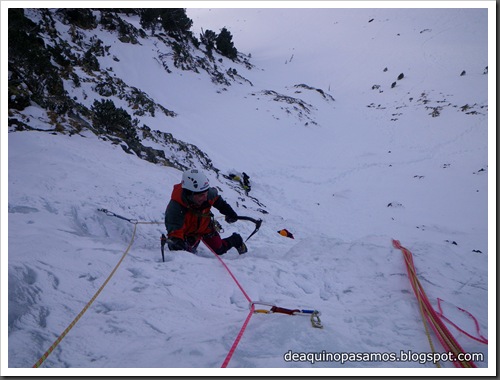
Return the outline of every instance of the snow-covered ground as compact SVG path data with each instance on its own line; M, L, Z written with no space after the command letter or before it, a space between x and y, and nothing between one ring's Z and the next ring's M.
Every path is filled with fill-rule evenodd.
M252 185L250 197L243 196L212 172L206 174L238 214L264 219L261 229L248 241L249 253L240 256L234 249L221 257L251 299L287 308L318 309L324 329L314 329L307 317L254 313L228 365L231 374L386 374L409 367L426 375L436 366L431 362L286 362L286 353L425 353L431 351L401 252L391 247L393 238L412 251L418 275L432 304L437 308L437 298L444 299L444 314L470 334L489 337L489 345L480 344L448 325L466 352L483 354L484 360L474 362L488 374L496 367L495 336L495 162L494 117L487 112L494 83L494 65L487 76L488 52L487 9L455 9L331 9L298 14L291 10L254 10L238 10L239 18L224 18L224 10L212 9L210 17L217 20L219 11L237 46L239 36L252 55L253 70L238 66L238 72L254 84L213 85L205 74L178 71L168 75L153 58L156 51L151 39L141 40L141 45L122 44L109 34L95 32L113 52L99 63L180 115L174 119L150 118L143 123L199 146L223 173L247 172ZM180 181L181 171L148 163L89 133L72 136L33 131L8 133L8 178L2 173L2 184L8 179L8 191L2 190L2 374L98 374L149 375L226 374L219 369L249 313L249 303L220 261L203 246L197 254L167 251L162 263L159 238L164 229L162 222L172 186ZM101 208L138 221L158 223L137 225L135 239L124 260L96 300L39 368L29 370L82 310L112 272L131 242L135 224L102 213ZM265 90L300 98L309 104L310 113L264 95ZM228 226L221 218L225 237L236 231L247 237L254 229L253 223L242 220ZM206 10L187 10L197 26L209 20ZM250 39L259 16L266 36L275 31L275 37ZM285 30L272 20L288 19L294 28ZM479 330L458 307L465 309L477 318ZM35 105L28 110L34 120L44 114ZM323 97L319 91L293 86L302 84L324 91L335 99ZM296 239L285 238L276 232L286 227ZM7 134L3 128L2 159L4 165ZM453 368L453 363L441 362L444 368ZM316 19L318 28L306 28ZM433 336L437 351L443 351Z

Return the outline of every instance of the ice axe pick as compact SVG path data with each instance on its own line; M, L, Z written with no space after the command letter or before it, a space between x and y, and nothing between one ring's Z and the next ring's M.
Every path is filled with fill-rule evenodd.
M252 222L255 223L256 227L255 229L248 237L245 241L245 242L249 240L259 229L262 223L262 219L257 219L259 220L246 216L237 216L237 219L240 220L247 220Z

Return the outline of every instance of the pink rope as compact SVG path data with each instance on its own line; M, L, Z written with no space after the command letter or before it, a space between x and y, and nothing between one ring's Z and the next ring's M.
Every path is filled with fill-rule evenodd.
M441 298L437 298L439 311L439 315L453 326L459 331L467 336L472 339L484 344L488 344L488 339L486 338L481 334L479 324L477 320L471 313L464 309L459 307L455 307L459 310L465 313L470 316L473 320L475 325L477 334L480 337L478 338L470 334L462 329L457 325L445 316L441 307L441 301L445 302Z
M400 249L403 253L406 258L405 262L409 278L413 277L412 276L412 269L414 274L416 273L414 265L413 258L410 251L400 245L398 241L395 242L398 242L394 244L395 247ZM450 352L451 348L439 332L433 321L431 317L428 313L425 313L425 317L440 343L445 350L445 351ZM420 298L427 308L429 310L433 310L428 301L426 295L421 288L417 289L412 281L410 281L412 288L417 299ZM453 361L454 367L460 367L459 363Z
M234 353L252 316L254 312L255 307L252 301L239 282L225 263L215 252L210 246L203 241L209 250L216 256L219 261L224 267L235 282L245 297L251 305L249 313L232 346L227 355L221 367L222 368L226 368Z
M239 333L225 359L221 367L222 368L226 368L233 355L236 348L239 343L248 324L252 315L253 315L255 308L255 307L252 303L250 310L250 311Z
M216 257L219 261L225 268L233 279L245 297L249 302L250 303L252 303L252 301L241 285L233 274L222 259L206 244L206 245Z
M417 290L411 280L410 282L415 294L419 296L428 311L425 316L443 347L448 352L454 352L451 346L453 346L460 352L464 352L464 350L449 331L440 317L432 306L421 285L417 282L418 288ZM396 240L392 240L394 248L400 249L406 258L405 262L408 274L410 278L417 275L411 252L400 244L400 242ZM463 367L464 363L455 360L453 363L456 367ZM477 366L471 361L466 361L472 368Z

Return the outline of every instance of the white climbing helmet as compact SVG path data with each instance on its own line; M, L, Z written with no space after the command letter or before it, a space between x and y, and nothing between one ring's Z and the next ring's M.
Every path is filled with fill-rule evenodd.
M209 189L209 183L208 179L205 174L197 169L191 169L183 172L182 183L182 188L190 191L194 193L198 193L203 192Z

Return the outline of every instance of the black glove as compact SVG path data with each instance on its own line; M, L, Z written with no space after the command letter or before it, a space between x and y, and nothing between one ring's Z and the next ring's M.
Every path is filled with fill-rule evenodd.
M230 224L235 222L239 219L238 218L236 214L229 214L231 215L226 215L225 217L225 221Z
M173 251L182 250L187 250L187 248L186 244L183 239L177 238L171 238L170 240L169 238L168 244L169 250Z

